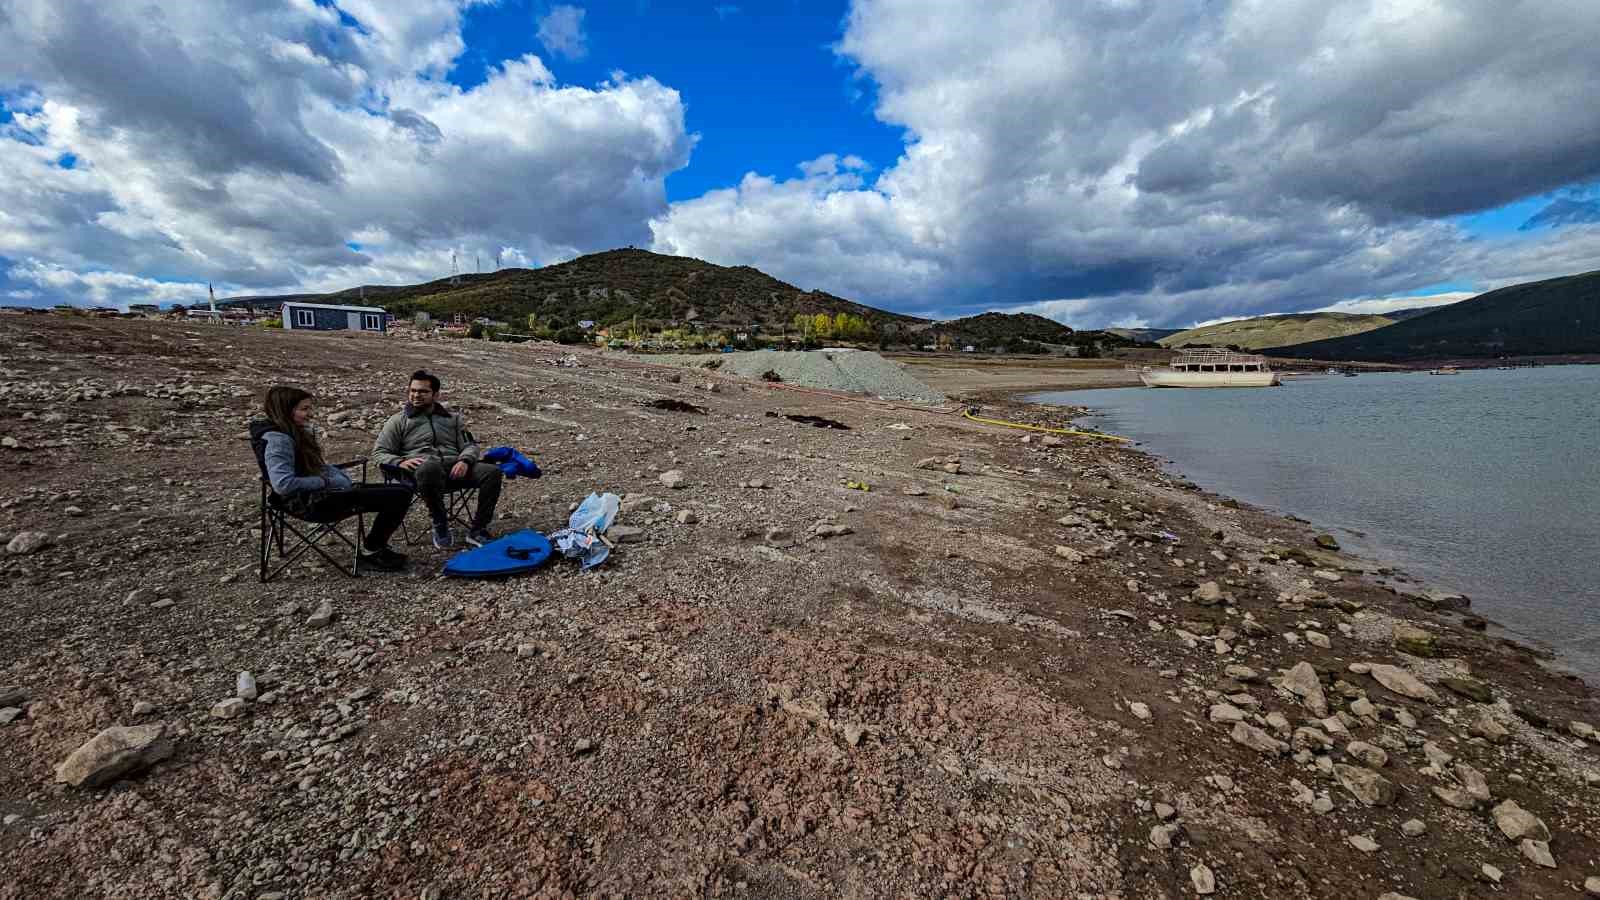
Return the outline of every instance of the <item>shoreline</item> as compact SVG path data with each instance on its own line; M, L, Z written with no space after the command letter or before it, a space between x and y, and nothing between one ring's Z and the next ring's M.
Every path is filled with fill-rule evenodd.
M10 627L0 631L0 689L23 694L1 731L16 764L0 770L0 843L17 895L288 896L619 894L629 896L1187 896L1208 879L1222 896L1432 898L1502 888L1558 896L1584 882L1600 849L1600 741L1568 724L1600 722L1600 705L1584 682L1546 671L1535 653L1414 607L1366 578L1361 561L1316 547L1311 527L1202 490L1140 449L985 426L952 414L556 349L470 342L257 332L188 323L0 320L12 416L0 470L0 533L44 533L44 546L0 556ZM256 467L239 435L266 383L313 385L333 456L360 454L397 403L396 382L422 362L444 379L444 398L487 440L529 451L546 475L507 484L496 528L555 528L590 490L619 493L626 532L605 564L587 575L565 561L508 582L440 581L445 552L415 545L409 571L348 578L302 564L273 585L254 582ZM111 725L164 727L172 755L97 789L59 784L55 766ZM1495 824L1510 799L1549 830L1550 869ZM1001 418L1044 424L1059 407L1010 403ZM254 672L261 696L227 706L240 671ZM823 416L848 428L815 428L789 417Z
M1580 677L1589 686L1600 685L1600 672L1579 666L1565 657L1559 650L1536 636L1522 633L1473 607L1471 598L1460 589L1427 580L1409 571L1398 556L1390 559L1354 553L1342 548L1340 553L1364 565L1367 575L1381 575L1377 583L1429 613L1439 613L1440 605L1428 602L1430 597L1454 598L1444 612L1465 619L1477 619L1486 623L1486 633L1503 640L1514 641L1540 656L1543 664L1555 674ZM1074 425L1087 420L1090 427L1099 428L1092 420L1106 415L1094 407L1078 405L1066 406L1035 402L1028 399L1041 393L1064 393L1105 388L1083 386L1049 391L1020 391L1009 394L1003 402L1055 410L1080 410L1066 419ZM1208 495L1230 502L1245 504L1265 515L1281 517L1320 533L1349 530L1344 527L1311 521L1271 504L1244 501L1195 483ZM1160 456L1145 448L1142 442L1135 442L1130 448L1149 457L1158 465L1184 480L1193 481L1180 460ZM1120 385L1116 387L1143 387L1139 385Z

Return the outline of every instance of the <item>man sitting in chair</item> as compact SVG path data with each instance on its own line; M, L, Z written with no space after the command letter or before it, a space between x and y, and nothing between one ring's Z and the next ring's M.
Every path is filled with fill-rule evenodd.
M499 467L479 461L480 449L465 426L462 416L447 409L439 400L440 379L422 369L411 375L405 408L385 422L376 441L373 458L388 471L399 469L406 478L412 479L430 514L434 547L444 549L452 546L453 542L445 498L447 487L471 483L478 487L477 508L465 540L477 547L493 540L487 529L493 519L503 477Z

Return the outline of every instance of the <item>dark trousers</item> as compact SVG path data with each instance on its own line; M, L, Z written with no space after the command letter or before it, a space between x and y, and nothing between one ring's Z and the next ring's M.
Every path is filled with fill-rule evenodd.
M386 546L390 538L401 525L410 502L410 490L399 486L357 485L352 490L321 492L307 507L308 518L334 520L357 512L375 513L376 517L367 531L365 542L366 550L376 550Z
M474 528L486 528L493 519L504 475L496 465L481 463L471 464L467 477L459 480L448 478L448 468L438 459L430 459L410 472L416 483L416 489L426 505L434 524L446 522L448 518L444 495L448 486L474 484L478 487L477 506L472 524Z

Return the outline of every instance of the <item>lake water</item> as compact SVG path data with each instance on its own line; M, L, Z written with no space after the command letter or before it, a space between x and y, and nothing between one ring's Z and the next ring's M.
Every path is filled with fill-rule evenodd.
M1394 565L1425 582L1469 595L1474 610L1562 654L1564 664L1588 675L1600 674L1600 366L1565 366L1530 369L1468 371L1449 376L1399 373L1288 379L1281 388L1216 390L1108 389L1035 394L1033 402L1088 406L1099 414L1089 421L1104 430L1130 437L1208 490L1304 518L1335 534L1348 551Z

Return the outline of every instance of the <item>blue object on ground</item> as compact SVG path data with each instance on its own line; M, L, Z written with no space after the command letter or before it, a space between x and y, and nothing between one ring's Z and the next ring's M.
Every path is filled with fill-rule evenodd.
M539 478L543 473L533 460L514 448L506 446L493 448L482 455L482 461L497 465L507 479L519 477Z
M587 570L602 563L609 555L610 547L598 537L607 530L620 509L620 499L616 494L607 493L603 495L591 493L569 517L568 527L552 534L551 538L560 552L568 558L581 558L581 570Z
M546 536L532 529L526 529L503 536L480 547L460 552L451 557L444 566L443 575L466 578L497 577L530 572L547 562L553 554L552 544Z

